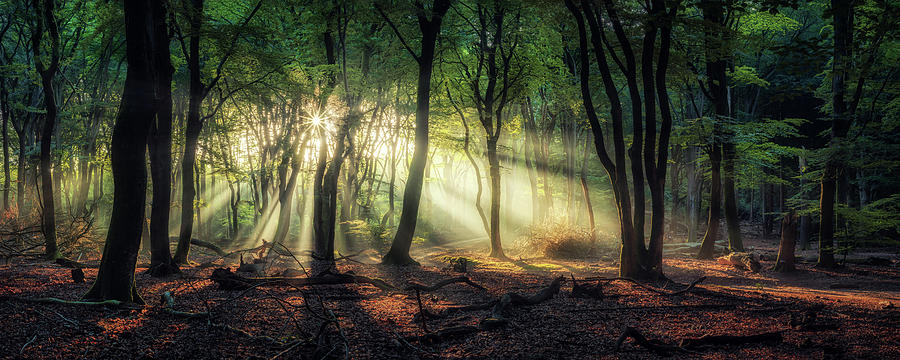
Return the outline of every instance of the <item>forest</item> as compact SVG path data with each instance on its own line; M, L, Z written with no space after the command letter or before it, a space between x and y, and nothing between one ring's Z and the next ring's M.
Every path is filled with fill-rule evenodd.
M894 358L900 351L900 22L899 0L5 0L0 1L0 110L3 164L0 175L0 358L19 359L303 359Z

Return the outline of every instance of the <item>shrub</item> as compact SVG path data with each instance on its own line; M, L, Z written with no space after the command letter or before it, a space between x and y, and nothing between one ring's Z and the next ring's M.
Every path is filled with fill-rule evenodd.
M532 252L537 252L548 258L559 259L579 259L593 257L596 252L596 242L592 238L588 228L572 224L566 221L551 220L530 227L525 237L525 247Z

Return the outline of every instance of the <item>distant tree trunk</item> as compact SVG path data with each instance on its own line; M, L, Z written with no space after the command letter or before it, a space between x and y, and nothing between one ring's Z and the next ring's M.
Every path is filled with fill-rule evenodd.
M686 209L687 213L688 231L687 242L695 242L697 239L697 226L699 222L700 205L698 199L700 196L699 184L700 180L698 175L696 163L697 151L696 146L688 146L686 154L687 200Z
M156 87L157 111L155 119L151 124L150 138L148 142L152 183L152 198L149 229L150 237L151 263L148 272L153 276L166 276L179 270L172 258L169 240L169 220L171 204L172 144L172 101L171 86L174 69L171 64L169 45L168 27L163 14L163 18L154 18L154 29L153 44L156 48L154 62L156 73Z
M201 82L199 45L204 3L204 0L191 0L191 5L189 49L189 55L187 61L189 76L189 98L188 117L185 132L185 140L182 164L182 189L181 226L178 244L174 257L175 264L187 264L190 248L190 240L193 232L194 210L194 202L196 195L196 190L194 186L194 170L199 139L203 124L200 115L200 107L204 97L205 87Z
M435 0L431 12L432 16L429 20L424 10L417 12L418 22L422 34L420 55L411 54L417 59L419 67L417 88L416 113L415 146L404 193L401 215L396 234L389 251L382 259L382 263L395 265L418 264L410 257L409 252L415 232L422 189L424 172L428 155L429 113L431 80L435 46L440 30L443 17L449 9L451 0Z
M732 252L742 252L744 249L740 231L740 221L738 217L734 181L735 144L730 140L723 144L723 191L726 223L727 227L729 248Z
M273 240L274 243L283 244L290 230L291 208L298 177L302 167L303 156L290 156L291 173L286 181L284 188L279 190L278 197L280 205L280 210L278 222L276 226L276 231ZM298 144L305 140L295 139L295 143L288 151L289 154L297 154Z
M707 230L702 240L701 248L697 257L700 259L710 259L714 257L715 243L718 239L722 187L720 177L721 151L721 146L714 143L711 147L709 154L711 170L710 197L710 201Z
M0 99L2 99L2 110L1 108L3 118L2 129L3 154L4 168L3 202L3 211L8 210L10 206L9 201L9 192L11 185L10 163L8 130L9 118L11 113L9 104L8 103L8 91L6 87L6 80L2 79L0 82Z
M526 98L521 106L523 117L525 118L524 125L525 131L524 148L523 155L525 159L526 171L528 176L531 193L532 205L532 223L537 225L542 218L540 199L538 191L537 170L538 167L535 143L536 143L536 133L534 121L534 114L531 106L530 99Z
M447 90L448 98L459 116L464 127L463 152L474 170L476 183L476 191L474 204L482 224L484 230L487 235L490 236L490 226L481 203L481 200L483 192L482 177L480 167L478 163L474 158L470 150L470 128L464 113L454 100L448 88Z
M18 138L19 138L18 143L19 146L18 151L17 172L16 191L16 204L19 216L25 215L27 211L25 208L25 194L26 172L25 163L26 165L26 140L24 136L24 132L20 132Z
M773 270L781 272L791 272L795 270L795 251L797 232L797 216L792 212L784 215L781 227L781 240L777 259L773 268Z
M853 5L851 1L832 0L833 23L834 29L834 51L832 63L832 100L833 118L829 146L832 150L826 162L821 182L820 205L819 258L816 266L827 268L836 267L834 252L835 214L834 209L837 176L843 176L843 166L835 153L845 138L852 122L845 99L846 85L852 60L851 52L853 25Z
M153 42L155 25L165 21L165 11L161 1L138 0L124 2L128 68L119 113L112 135L111 156L115 191L108 233L99 270L94 284L84 296L85 300L116 300L131 303L144 303L137 291L134 281L134 271L140 243L141 230L144 217L147 181L146 156L148 137L153 119L157 113L155 92L156 78L155 62L157 49Z
M809 246L810 228L811 227L809 215L800 216L799 222L798 239L799 245L802 250L807 250ZM800 168L800 181L799 188L802 190L806 181L805 179L805 175L807 164L805 155L800 155L798 160ZM802 198L807 199L804 195Z
M590 234L592 245L592 249L596 244L596 230L594 213L591 200L589 187L587 181L587 167L588 159L590 134L585 135L584 149L580 177L580 182L584 199L586 210L588 214Z
M40 151L40 164L42 207L42 231L46 241L45 250L45 258L53 260L60 256L57 244L54 195L52 169L52 137L56 123L58 110L55 95L54 78L58 68L59 52L59 35L55 15L55 0L32 0L32 7L42 15L36 20L32 41L33 57L37 71L41 77L46 112L44 117L45 121L42 131ZM45 27L48 32L51 43L50 64L44 64L41 53L41 41Z

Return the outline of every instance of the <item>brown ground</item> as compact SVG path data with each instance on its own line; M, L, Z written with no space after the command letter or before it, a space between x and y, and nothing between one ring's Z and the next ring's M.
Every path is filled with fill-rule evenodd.
M900 352L900 280L896 254L880 254L892 259L889 266L852 265L836 271L822 271L800 262L798 273L783 275L766 270L754 275L713 261L701 261L683 257L665 259L665 272L673 281L684 284L706 275L707 280L686 294L665 297L623 281L605 282L603 300L570 298L571 281L566 282L555 298L537 305L514 308L506 313L510 323L504 328L467 335L430 346L399 339L424 333L420 324L412 318L419 310L414 292L390 293L368 285L327 285L301 291L284 287L262 287L247 291L221 291L207 278L212 269L187 268L183 275L161 280L138 274L137 285L148 306L138 311L79 305L50 305L14 300L9 297L78 299L87 289L97 270L86 269L87 284L72 283L69 269L46 263L16 263L0 267L0 322L0 358L159 358L272 358L287 349L282 358L310 358L314 346L287 347L315 335L323 321L310 315L323 313L316 299L321 297L338 318L352 358L478 358L482 359L613 358L646 358L658 355L628 341L619 352L614 346L624 326L636 327L649 338L676 345L682 338L709 335L748 335L771 331L783 331L783 342L708 347L674 355L678 357L726 358L896 358ZM424 307L433 313L451 305L484 303L513 290L530 296L559 275L615 277L615 260L561 261L537 259L509 262L492 261L477 252L435 250L417 257L424 260L422 267L396 269L341 260L339 270L380 278L401 288L411 281L430 283L455 276L443 261L445 256L467 256L477 263L467 276L489 290L481 291L458 283L423 295ZM427 322L430 331L456 325L476 325L489 311L469 311ZM163 291L173 291L178 311L211 312L214 319L177 317L164 311L158 300ZM747 240L757 253L774 253L772 241ZM817 314L812 327L791 326L791 318L801 319L811 312ZM685 287L678 284L653 284L671 291ZM221 323L246 332L241 334L212 325ZM855 285L859 289L831 289L832 284ZM358 259L364 263L376 259L363 253ZM304 307L304 292L311 300L310 308ZM772 261L762 261L767 270Z

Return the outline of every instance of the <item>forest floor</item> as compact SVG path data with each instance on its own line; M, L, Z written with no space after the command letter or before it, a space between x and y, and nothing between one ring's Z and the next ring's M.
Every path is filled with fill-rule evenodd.
M383 280L401 290L383 290L368 284L321 285L301 288L268 284L243 291L224 291L208 279L214 268L187 267L182 274L161 280L142 273L146 268L138 267L137 288L148 304L139 310L94 306L38 303L21 300L48 297L76 300L88 290L97 269L85 269L86 283L73 283L69 269L45 262L0 265L0 358L60 359L93 358L312 358L317 344L310 343L333 312L341 331L329 324L317 349L334 349L333 355L347 350L352 359L384 358L547 359L645 358L664 355L665 351L652 351L628 339L617 351L617 342L625 327L635 328L651 341L658 340L676 358L895 358L900 352L900 274L898 253L880 253L888 262L876 265L851 264L836 270L819 270L802 261L797 272L785 275L770 271L777 241L747 238L747 245L763 256L761 273L750 273L710 260L666 256L664 271L672 282L650 284L665 291L652 291L627 281L602 280L603 299L571 298L572 278L616 277L615 255L595 259L564 261L535 258L500 261L487 258L482 251L433 249L413 255L424 263L421 267L392 268L376 265L377 255L363 252L352 261L340 260L337 269ZM477 331L479 323L491 310L459 311L442 318L428 318L424 326L433 334L447 328L468 329L468 333L428 341L416 337L424 334L416 292L402 289L411 282L430 284L461 275L450 270L446 258L464 256L472 261L466 276L485 290L459 283L421 294L421 306L430 313L440 313L453 306L487 303L511 291L530 297L561 275L566 279L557 295L538 304L512 307L504 313L509 323L496 329ZM776 338L748 343L677 347L682 339L714 335L754 335L775 332ZM212 316L185 317L172 314L160 302L161 293L172 292L176 311L207 312ZM688 291L671 294L703 276L707 278ZM194 261L214 258L196 250Z

